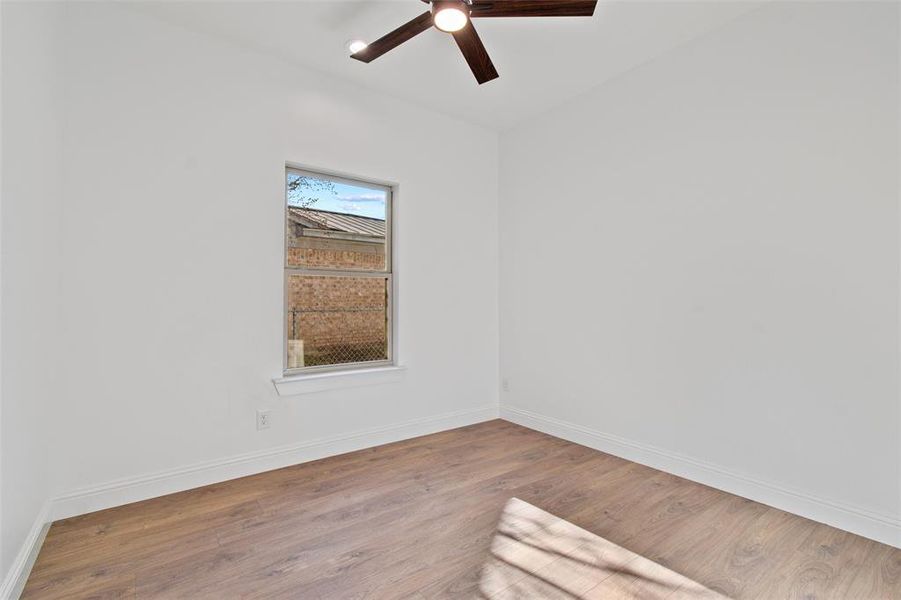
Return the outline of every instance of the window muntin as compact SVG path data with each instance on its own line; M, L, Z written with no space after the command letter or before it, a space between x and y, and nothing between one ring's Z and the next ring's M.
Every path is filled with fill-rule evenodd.
M376 366L392 362L392 349L391 194L391 187L289 168L286 172L285 315L285 374L320 370Z

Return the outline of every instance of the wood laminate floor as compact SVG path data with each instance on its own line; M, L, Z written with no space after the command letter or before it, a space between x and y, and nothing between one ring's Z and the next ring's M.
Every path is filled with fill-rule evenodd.
M502 421L497 420L286 468L56 522L52 525L25 589L23 598L178 598L419 599L480 597L479 581L503 508L514 496L723 595L735 598L778 599L802 598L901 599L901 550L618 458Z

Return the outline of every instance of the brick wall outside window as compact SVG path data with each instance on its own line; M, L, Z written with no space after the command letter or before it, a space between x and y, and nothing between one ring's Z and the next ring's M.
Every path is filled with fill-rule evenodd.
M387 358L387 311L386 278L318 275L289 275L287 283L288 307L287 324L289 340L303 340L304 366L383 360ZM379 270L385 267L385 244L288 235L287 266L301 268L308 267L344 270Z

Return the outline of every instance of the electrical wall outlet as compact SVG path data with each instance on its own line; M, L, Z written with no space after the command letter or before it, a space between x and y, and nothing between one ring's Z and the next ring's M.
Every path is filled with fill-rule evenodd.
M505 392L509 392L510 388L509 378L503 378L502 381L502 390Z
M257 429L261 430L270 428L271 422L271 411L267 410L257 410L256 417Z

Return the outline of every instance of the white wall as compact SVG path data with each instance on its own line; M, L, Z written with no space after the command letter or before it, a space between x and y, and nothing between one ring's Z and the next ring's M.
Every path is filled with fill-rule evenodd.
M55 42L59 32L59 8L51 3L25 4L2 2L2 181L0 213L0 272L2 276L0 326L3 335L0 365L0 423L0 581L9 570L48 498L50 486L47 463L47 406L55 388L53 369L48 369L48 356L58 352L59 232L60 193L58 165L61 145L57 106L58 90L56 83L57 48Z
M69 5L64 40L64 179L61 298L64 336L53 363L62 370L64 392L54 409L54 494L58 494L200 463L468 410L497 411L497 134L212 38L187 31L119 6L99 2ZM293 397L277 397L270 378L280 374L282 359L284 162L288 161L399 183L396 229L400 359L408 368L401 382ZM272 429L256 431L255 409L272 409ZM463 176L447 177L444 167L447 159L465 161Z
M773 3L501 136L501 373L511 389L500 397L508 415L686 472L809 512L901 545L899 530L899 415L898 4L896 3Z

